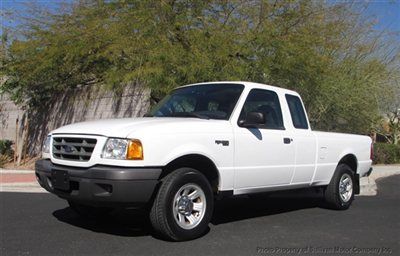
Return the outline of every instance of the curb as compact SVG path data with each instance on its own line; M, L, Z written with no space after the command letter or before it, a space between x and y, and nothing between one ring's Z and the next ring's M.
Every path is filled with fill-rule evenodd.
M36 172L33 170L20 170L4 169L0 169L0 174L30 174Z
M0 192L15 192L34 193L48 193L46 190L41 187L40 186L37 182L32 182L30 183L5 183L0 185Z
M390 169L388 168L384 168L390 170L385 170L383 169L375 172L373 171L369 177L364 177L360 179L360 192L359 196L373 196L377 195L378 189L377 190L376 180L394 175L400 175L400 168L397 170Z
M35 193L47 193L47 191L40 186L36 181L32 182L31 181L27 182L6 182L2 183L3 177L4 176L2 175L7 176L11 174L29 176L34 175L35 171L33 170L20 170L4 169L0 169L0 192L14 192Z

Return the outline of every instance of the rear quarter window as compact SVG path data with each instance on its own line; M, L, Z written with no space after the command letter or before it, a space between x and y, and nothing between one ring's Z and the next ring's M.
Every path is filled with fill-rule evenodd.
M288 106L290 111L292 122L294 127L298 129L308 129L308 124L304 108L299 97L292 95L286 94L286 98Z

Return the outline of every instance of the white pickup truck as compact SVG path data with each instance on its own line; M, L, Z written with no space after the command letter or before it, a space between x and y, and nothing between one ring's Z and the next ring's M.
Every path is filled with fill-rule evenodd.
M323 189L326 203L334 209L347 209L359 191L359 177L371 173L372 141L366 136L311 131L301 98L296 92L267 85L248 82L214 82L183 86L174 90L159 103L146 117L95 121L71 124L52 131L44 142L42 159L36 162L36 176L40 185L50 192L68 201L72 209L83 215L105 213L118 207L132 207L149 206L149 215L153 228L165 238L176 241L192 239L201 236L207 228L213 213L214 199L226 196L312 187Z

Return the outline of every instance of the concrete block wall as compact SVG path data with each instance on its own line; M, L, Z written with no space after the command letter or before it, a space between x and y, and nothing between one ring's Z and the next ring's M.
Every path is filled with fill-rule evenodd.
M24 114L24 111L19 107L15 105L8 95L4 94L0 96L0 139L3 140L5 139L14 141L16 137L17 120L21 120Z
M137 117L142 116L149 110L150 104L150 90L139 85L132 84L125 87L124 91L117 93L103 89L98 85L76 89L54 96L48 104L44 106L38 106L39 111L31 112L27 112L22 110L13 104L6 95L1 96L0 106L2 106L0 113L1 128L0 139L9 139L15 141L16 128L15 121L19 117L19 129L18 148L22 148L22 144L26 149L20 153L23 154L36 155L40 153L42 141L51 130L67 124L91 120L114 118ZM25 138L22 132L24 123L28 126L28 134ZM27 123L23 120L28 119Z

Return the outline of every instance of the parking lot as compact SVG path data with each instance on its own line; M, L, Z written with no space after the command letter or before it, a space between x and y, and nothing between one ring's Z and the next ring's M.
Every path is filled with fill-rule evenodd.
M400 209L400 193L398 187L400 183L400 175L378 180L378 195L370 197L358 196L348 211L335 211L324 208L318 197L305 192L277 194L268 197L238 198L218 202L209 232L203 237L193 241L174 243L161 240L154 236L144 215L140 213L126 211L102 221L88 221L79 217L67 206L66 202L53 195L45 193L16 193L4 192L0 193L1 207L1 255L241 255L306 254L312 253L315 255L331 253L342 255L348 253L356 253L360 255L381 255L388 254L397 255L400 251L399 237L400 233L400 222L398 216Z

